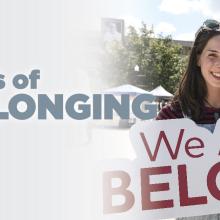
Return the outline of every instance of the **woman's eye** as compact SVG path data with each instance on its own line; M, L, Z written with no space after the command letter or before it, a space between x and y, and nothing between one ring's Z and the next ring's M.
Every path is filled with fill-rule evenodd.
M217 55L215 54L210 54L207 56L212 57L217 57Z

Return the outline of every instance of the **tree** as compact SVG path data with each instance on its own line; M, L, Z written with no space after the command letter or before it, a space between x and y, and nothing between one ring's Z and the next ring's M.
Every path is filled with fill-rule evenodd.
M149 70L146 75L146 76L148 80L148 88L151 89L155 88L156 86L161 85L166 89L172 93L174 93L178 84L180 78L185 70L186 60L186 56L182 56L182 46L175 44L172 40L170 36L164 37L166 38L161 37L157 39L152 40L151 43L150 48L150 52L151 62L149 62L148 70Z
M123 43L117 42L113 42L105 47L104 52L102 56L102 65L103 69L102 71L104 74L105 80L114 85L124 83L132 83L134 79L133 74L135 65L143 66L143 67L147 66L149 59L149 47L150 35L152 31L147 30L146 26L144 23L141 30L141 34L138 34L135 28L131 26L128 27L128 34L126 35Z
M141 82L145 89L151 90L161 84L164 88L173 93L177 86L180 77L184 72L186 61L186 57L182 53L182 46L175 44L170 36L167 37L153 38L153 30L148 30L145 23L143 23L141 28L138 33L134 27L130 26L124 40L123 44L118 42L114 42L106 48L102 57L103 71L106 80L112 85L131 83L138 86L138 82L134 81L134 76L132 77L134 66L137 65L140 67L140 73L144 76L145 80Z

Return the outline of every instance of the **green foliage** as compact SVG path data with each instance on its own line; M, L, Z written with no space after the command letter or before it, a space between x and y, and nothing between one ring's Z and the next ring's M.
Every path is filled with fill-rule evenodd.
M174 44L170 36L164 38L154 39L150 47L151 61L148 67L150 71L147 72L146 75L149 80L151 84L151 86L149 83L149 89L152 89L159 85L161 85L172 93L175 92L176 88L181 77L184 71L186 62L186 58L182 55L182 48L180 45Z
M145 80L141 82L146 89L151 90L155 88L156 86L161 85L166 89L172 93L174 93L178 84L179 80L185 69L186 63L186 56L182 55L183 48L179 45L175 44L170 36L157 38L153 38L153 31L147 29L146 24L143 23L139 33L134 27L130 26L126 35L123 43L115 42L105 47L105 51L102 57L103 71L106 80L112 85L116 85L128 83L139 86L140 82L136 81L137 77L134 72L134 66L137 65L141 68L139 74L143 75Z

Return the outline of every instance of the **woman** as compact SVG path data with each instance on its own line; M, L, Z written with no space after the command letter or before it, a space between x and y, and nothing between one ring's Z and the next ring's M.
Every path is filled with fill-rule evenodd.
M216 122L220 116L220 23L214 20L206 20L197 32L193 47L189 59L187 69L182 79L178 90L172 102L160 111L156 119L158 120L180 118L187 117L192 119L199 125L205 127L213 132Z
M180 83L180 86L171 103L163 108L159 113L156 119L159 120L168 119L183 118L185 117L190 118L200 126L204 127L213 132L215 127L216 122L220 116L220 22L213 20L206 20L197 32L192 50L189 59L187 69ZM185 218L180 218L178 219L197 220L215 220L220 219L220 213L215 215L210 215Z

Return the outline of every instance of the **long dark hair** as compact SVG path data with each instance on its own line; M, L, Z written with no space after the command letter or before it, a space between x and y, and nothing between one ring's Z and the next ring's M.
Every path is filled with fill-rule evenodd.
M201 70L197 63L198 58L201 54L206 45L211 38L217 35L220 35L220 32L211 30L207 30L200 33L195 40L190 55L188 63L185 74L180 82L179 87L176 93L172 102L174 104L179 103L182 109L183 113L189 116L196 121L202 116L202 110L204 105L205 99L207 96L207 88L206 83L201 73Z

